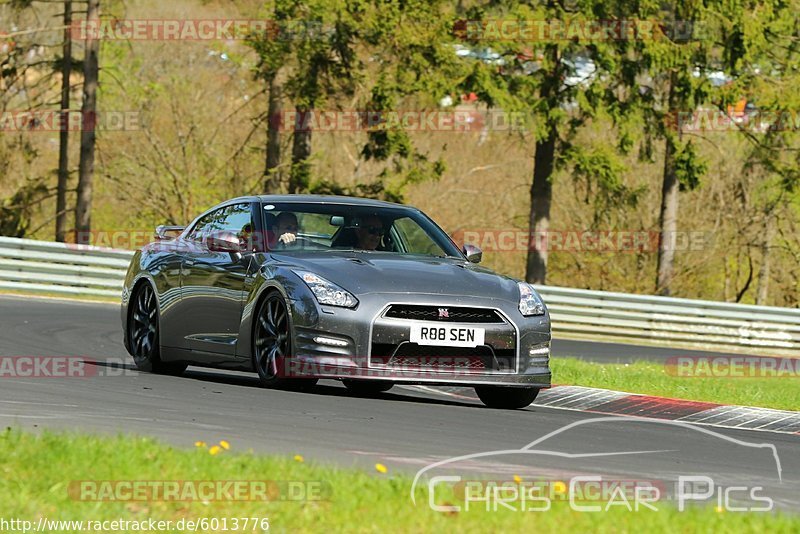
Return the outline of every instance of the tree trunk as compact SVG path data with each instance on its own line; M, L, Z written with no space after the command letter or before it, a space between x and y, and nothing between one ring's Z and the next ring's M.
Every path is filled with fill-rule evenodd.
M310 165L307 160L311 155L311 150L312 132L310 119L314 110L306 107L296 107L296 116L294 127L292 157L292 166L288 189L289 194L299 193L307 190L310 182Z
M280 183L280 176L278 171L280 164L280 150L281 152L280 137L281 129L283 125L282 106L282 99L283 79L281 78L282 70L279 69L269 82L268 127L267 134L266 161L264 177L264 193L277 193Z
M526 281L543 285L546 281L549 241L548 235L552 197L552 178L555 162L555 154L558 131L555 123L548 119L548 128L546 137L536 140L532 184L530 190L529 247L526 264ZM548 103L548 107L558 106L558 90L561 83L560 59L557 46L549 45L546 51L551 63L551 70L543 81L539 96Z
M768 212L765 222L764 234L761 249L761 264L759 270L757 285L757 292L756 305L766 305L768 297L768 290L771 266L771 244L774 237L775 229L775 219L774 214Z
M96 94L98 83L98 70L99 40L89 35L86 41L86 52L84 60L84 79L83 100L81 112L82 120L79 168L79 178L76 209L76 227L79 243L88 243L91 229L91 210L96 133L95 129L97 120ZM88 0L87 22L99 21L99 0Z
M531 204L529 217L530 245L527 258L526 279L529 283L544 284L546 279L549 241L547 233L549 229L551 203L552 199L552 176L555 159L555 146L557 135L556 125L552 125L546 138L536 142L533 181L530 191L530 200Z
M662 194L660 210L660 233L656 287L657 294L668 297L671 293L671 286L673 274L679 199L679 186L676 173L675 162L677 146L674 135L667 131L662 186ZM675 102L676 98L675 91L676 76L674 72L670 76L669 98L669 113L676 112ZM678 141L680 138L680 130L677 134Z
M63 23L65 27L64 31L62 51L62 66L61 70L62 80L60 109L61 107L61 129L59 137L59 150L58 173L56 205L55 240L59 242L64 242L66 237L66 225L67 221L66 204L66 198L69 176L69 164L68 151L69 129L67 122L69 116L70 98L71 55L72 5L71 0L65 0L64 5Z

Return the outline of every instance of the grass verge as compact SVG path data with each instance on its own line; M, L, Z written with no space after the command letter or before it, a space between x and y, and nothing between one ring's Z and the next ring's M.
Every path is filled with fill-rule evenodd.
M213 456L205 445L189 451L164 445L152 439L121 436L111 437L45 433L38 435L8 429L0 434L0 446L4 452L0 460L0 500L3 504L2 518L30 520L35 525L39 517L55 520L96 521L131 520L170 520L175 526L180 519L199 520L206 518L227 519L229 532L233 518L269 518L270 531L334 531L395 532L527 530L549 531L644 532L798 532L800 521L797 517L778 514L721 513L709 508L696 508L683 512L664 506L655 511L630 512L619 507L605 513L578 513L556 502L550 511L536 513L507 511L489 512L483 509L447 514L434 512L428 508L426 495L420 490L415 508L410 501L411 476L386 471L381 465L373 472L318 465L299 458L255 455L247 452L237 453L235 443ZM72 481L104 481L146 480L165 481L222 481L245 480L319 482L325 487L324 500L281 502L246 501L178 502L148 501L86 502L69 495ZM79 531L74 525L62 531ZM201 526L199 532L215 531ZM116 531L135 531L118 527Z
M688 377L674 376L669 373L664 363L641 361L628 364L603 364L584 361L572 358L553 358L551 362L554 383L561 385L577 385L682 399L787 410L799 410L797 396L799 377L772 378Z
M39 291L7 290L1 290L0 296L17 297L29 297L33 298L63 300L75 302L96 303L120 304L120 297L110 297L90 295L69 294L54 292Z

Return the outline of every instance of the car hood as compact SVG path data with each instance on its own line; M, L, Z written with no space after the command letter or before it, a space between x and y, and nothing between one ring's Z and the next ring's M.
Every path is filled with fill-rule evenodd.
M321 252L299 252L290 254L273 254L273 258L288 267L310 271L346 289L355 295L371 293L385 293L463 295L507 300L516 303L520 300L516 281L459 258L440 258L417 256L405 256L393 253L346 251Z

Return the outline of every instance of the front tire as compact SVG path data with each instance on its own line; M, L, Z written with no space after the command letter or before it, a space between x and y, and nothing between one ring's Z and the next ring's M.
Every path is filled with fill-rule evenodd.
M363 395L374 395L388 391L394 386L394 383L389 381L375 380L356 380L344 379L342 382L348 390L356 394Z
M474 388L480 399L487 407L497 409L519 409L527 407L534 401L538 394L539 388L525 388L513 387L491 386L484 386Z
M130 303L131 309L128 325L128 341L129 351L132 356L137 367L141 371L161 374L180 375L189 365L181 362L165 362L161 360L159 340L159 317L155 294L152 287L149 283L144 283L139 287Z
M310 389L317 383L317 379L293 379L280 377L279 368L286 365L286 359L291 356L292 342L291 327L289 314L285 301L280 293L272 290L261 302L254 317L255 326L252 342L253 364L258 374L260 383L263 387L302 390Z

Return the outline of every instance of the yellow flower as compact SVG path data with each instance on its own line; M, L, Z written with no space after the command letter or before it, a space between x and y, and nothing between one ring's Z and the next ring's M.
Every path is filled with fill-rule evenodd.
M222 450L219 446L215 445L209 449L209 453L212 455L217 455Z
M516 475L514 475L513 479L515 483L519 484L522 482L522 478L520 476Z
M566 492L566 484L562 481L555 481L553 484L553 488L556 493L562 493Z
M223 449L228 450L230 449L230 445L228 441L224 440L220 440L219 444Z
M301 462L300 463L304 462L304 459L302 455L296 454L298 455L294 455L293 459L297 462Z
M388 470L386 466L380 463L376 463L375 466L376 471L378 471L380 473L384 474L388 472Z
M724 508L720 506L716 506L715 509L715 510L717 513L721 513L725 512L725 510Z
M202 441L197 441L193 444L197 447L200 448L204 448L207 446L206 442Z

